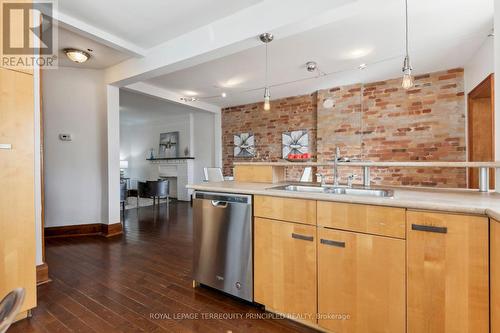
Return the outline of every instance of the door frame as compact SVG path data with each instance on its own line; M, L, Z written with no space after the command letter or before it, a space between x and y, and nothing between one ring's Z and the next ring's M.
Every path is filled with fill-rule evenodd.
M491 145L493 161L495 160L495 114L494 110L495 106L494 101L494 73L491 73L467 94L467 161L471 161L471 157L473 145L473 134L471 113L473 108L474 99L481 98L490 97L492 124L492 141ZM490 188L495 189L495 184L494 175L495 177L494 169L490 169ZM472 183L473 176L472 172L468 172L468 188ZM487 96L480 97L486 92Z

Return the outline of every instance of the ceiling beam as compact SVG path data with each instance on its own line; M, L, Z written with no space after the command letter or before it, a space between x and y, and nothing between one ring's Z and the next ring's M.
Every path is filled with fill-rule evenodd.
M192 108L217 114L221 112L221 107L202 101L185 102L181 100L182 95L163 88L157 87L153 85L142 82L138 82L133 84L123 87L123 89L134 92L158 98L181 105L188 106Z
M54 17L59 26L83 36L107 46L137 58L146 56L147 52L142 48L130 42L96 27L63 13L59 11L54 13Z
M283 38L292 34L296 34L344 17L353 11L347 9L356 4L357 0L286 0L286 10L282 0L264 0L259 3L166 42L149 50L145 57L138 59L129 59L106 70L106 81L110 84L124 86L183 69L260 45L257 36L264 32L273 32L279 38Z

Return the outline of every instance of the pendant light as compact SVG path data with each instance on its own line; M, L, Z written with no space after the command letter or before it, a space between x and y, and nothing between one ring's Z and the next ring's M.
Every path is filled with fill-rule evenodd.
M265 80L264 101L264 110L268 111L269 109L270 111L270 91L268 81L268 66L269 68L268 61L268 43L269 43L273 40L274 36L270 33L264 33L259 36L259 37L262 42L265 43L266 51L266 69Z
M414 79L411 73L413 69L410 63L409 52L408 32L409 28L408 23L408 0L405 0L405 18L406 22L405 29L405 34L406 52L405 56L402 70L403 72L402 87L405 89L409 89L413 87L414 85Z

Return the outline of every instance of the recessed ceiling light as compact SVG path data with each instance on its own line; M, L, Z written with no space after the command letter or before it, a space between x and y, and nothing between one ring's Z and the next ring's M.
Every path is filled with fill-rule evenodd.
M189 90L185 90L184 92L183 90L183 94L187 96L197 96L198 94L197 92Z
M222 98L226 98L227 96L226 92L222 92L221 95Z
M363 70L367 68L367 65L365 63L361 63L363 64L360 64L358 68L361 70Z
M371 48L357 48L359 49L354 49L347 52L342 55L342 58L347 59L358 59L368 55L369 54L374 50Z
M90 54L84 51L77 49L71 48L67 48L63 50L63 51L70 60L75 62L78 63L83 63L87 61L90 57Z

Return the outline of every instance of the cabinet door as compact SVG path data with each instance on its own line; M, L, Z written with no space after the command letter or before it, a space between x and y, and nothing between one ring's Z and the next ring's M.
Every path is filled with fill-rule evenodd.
M0 146L0 299L16 287L23 287L26 291L26 295L21 312L36 306L35 237L34 188L34 116L33 77L27 74L2 68L0 68L0 143L7 146Z
M318 324L322 327L337 333L350 333L389 332L400 333L405 331L405 240L341 231L318 228Z
M492 219L490 221L490 280L490 294L491 304L490 308L491 324L491 333L500 333L500 221Z
M272 311L297 315L296 320L312 323L316 323L317 302L316 245L316 227L292 223L259 218L255 218L254 229L254 295L255 301L264 305Z
M457 332L484 333L489 331L488 260L488 219L482 217L436 213L408 211L407 220L407 244L408 282L407 298L408 332L428 333Z

